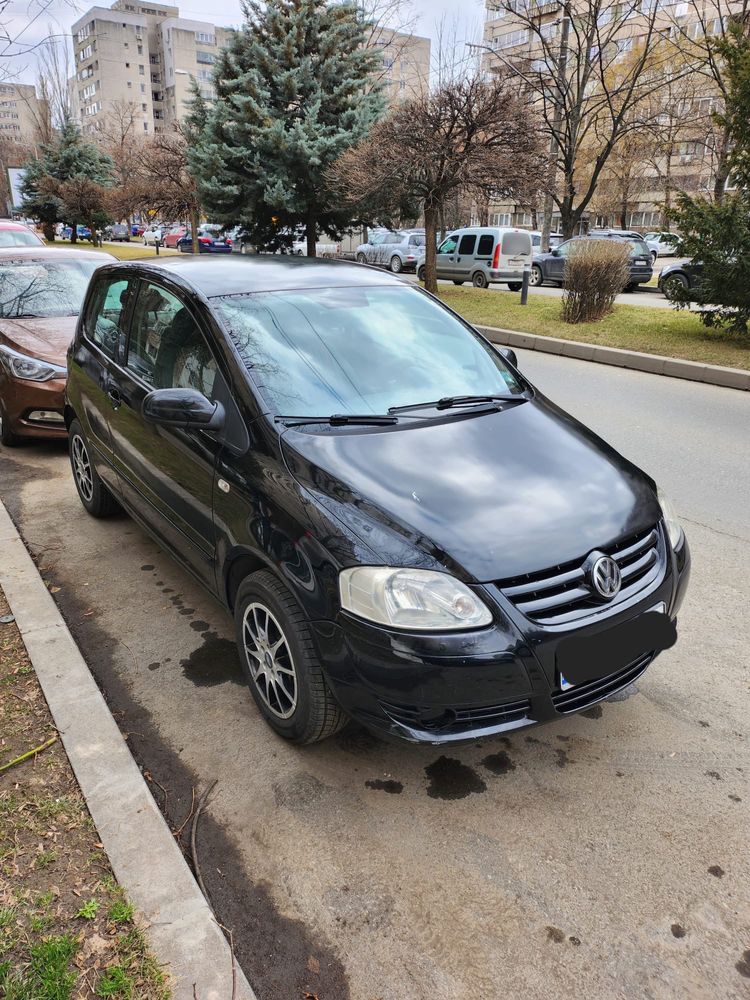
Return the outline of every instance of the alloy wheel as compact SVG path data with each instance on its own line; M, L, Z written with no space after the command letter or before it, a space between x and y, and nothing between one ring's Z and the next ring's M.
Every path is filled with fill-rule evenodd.
M401 258L396 255L394 255L391 260L390 268L393 273L400 273L402 269L402 263Z
M79 435L75 435L71 442L71 454L73 469L79 491L86 502L90 503L93 498L93 480L90 462L85 443Z
M541 285L543 281L542 273L539 267L533 266L530 273L529 280L529 284L533 287L537 287Z
M288 719L296 711L298 688L296 670L288 641L276 618L265 605L255 602L248 605L244 613L242 631L244 650L252 679L262 699L270 711L280 719Z

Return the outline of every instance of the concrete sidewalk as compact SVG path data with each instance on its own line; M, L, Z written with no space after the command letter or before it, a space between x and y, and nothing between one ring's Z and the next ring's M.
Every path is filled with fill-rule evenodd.
M255 1000L255 995L235 962L236 988L233 994L233 961L230 948L178 847L91 674L5 508L0 501L0 585L6 594L68 757L118 882L147 923L146 932L151 948L172 979L174 1000Z

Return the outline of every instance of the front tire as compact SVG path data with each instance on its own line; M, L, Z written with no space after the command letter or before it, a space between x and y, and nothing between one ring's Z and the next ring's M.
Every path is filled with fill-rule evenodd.
M540 287L543 283L543 274L541 268L537 265L532 265L529 280L530 287Z
M522 288L522 282L509 282L508 287L511 292L519 292Z
M69 430L69 454L74 481L80 499L84 507L90 515L96 518L105 518L118 509L118 504L99 476L90 457L88 446L85 440L80 422L76 419L71 424Z
M420 282L424 283L426 278L426 268L422 265L417 272L417 277Z
M453 284L457 286L463 286L465 282L462 280L453 279Z
M687 280L683 275L675 274L666 278L662 283L662 292L669 301L674 301L681 297L681 293L688 289L689 285Z
M4 409L0 402L0 442L5 447L17 447L21 442L20 437L13 432L10 422Z
M356 256L356 262L362 264L366 264L367 262L366 256L362 253L358 253Z
M305 614L289 590L271 572L263 570L250 575L240 585L235 604L236 641L243 671L255 702L268 725L280 736L296 744L310 744L327 738L342 728L349 720L330 692L317 657L310 627Z

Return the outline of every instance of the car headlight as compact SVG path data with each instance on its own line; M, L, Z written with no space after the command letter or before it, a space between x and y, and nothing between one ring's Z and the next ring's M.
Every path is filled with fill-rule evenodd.
M374 623L422 631L438 631L477 628L489 625L492 620L491 612L466 585L444 573L417 569L382 567L356 567L341 571L339 579L341 606L356 615Z
M683 532L677 515L671 500L659 489L657 490L658 500L662 511L670 542L673 548L677 547L682 537Z
M2 344L0 348L0 362L9 374L13 377L21 379L41 382L56 378L65 377L67 373L66 368L19 353Z

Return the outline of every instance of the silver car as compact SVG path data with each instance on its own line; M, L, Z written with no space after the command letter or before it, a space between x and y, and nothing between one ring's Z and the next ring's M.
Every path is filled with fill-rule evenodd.
M368 242L359 246L356 252L356 260L360 263L366 263L371 265L385 267L395 273L406 271L415 271L419 259L424 255L425 237L423 230L377 231L371 234Z

